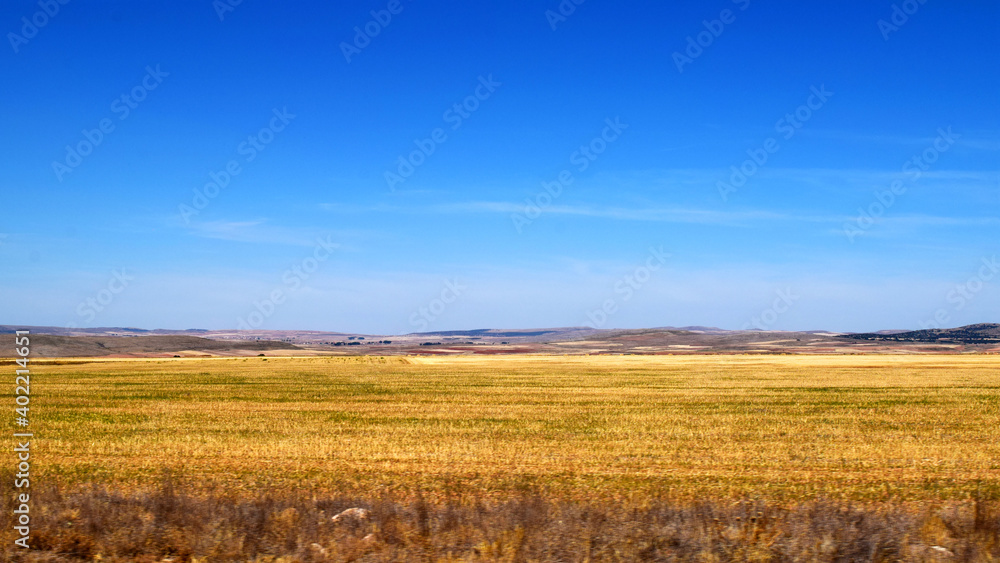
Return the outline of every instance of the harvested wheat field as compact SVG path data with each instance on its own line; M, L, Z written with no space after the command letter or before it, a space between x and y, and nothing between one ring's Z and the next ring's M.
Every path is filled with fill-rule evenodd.
M688 560L826 561L995 560L1000 558L998 503L1000 496L1000 359L989 356L907 356L650 356L363 357L45 360L33 361L33 539L43 551L15 552L10 521L13 475L2 476L4 556L15 561L246 561L435 560L480 561ZM331 519L349 506L367 509L363 517Z

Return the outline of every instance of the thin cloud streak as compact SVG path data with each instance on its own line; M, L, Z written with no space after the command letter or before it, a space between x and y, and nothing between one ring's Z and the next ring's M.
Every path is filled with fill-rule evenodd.
M724 225L737 226L750 222L778 221L839 224L854 220L856 216L844 215L808 215L757 210L729 211L689 208L622 208L560 205L545 207L543 214L585 217L614 220ZM404 207L379 205L370 207L337 205L323 208L331 211L345 213L372 212L388 212L412 214L454 214L485 213L502 214L523 213L525 209L523 204L493 201L469 201L447 204L436 204ZM921 215L901 215L878 219L875 223L933 227L960 226L987 226L1000 223L1000 217L952 217Z

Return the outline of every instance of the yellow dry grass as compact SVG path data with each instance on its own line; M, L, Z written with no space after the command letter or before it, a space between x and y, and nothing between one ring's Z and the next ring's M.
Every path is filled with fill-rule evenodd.
M1000 481L1000 358L987 356L508 356L500 357L357 357L100 360L32 360L32 429L36 434L36 479L70 485L97 482L137 487L155 482L167 468L191 487L214 485L230 490L295 487L371 495L383 492L499 496L524 486L544 490L556 498L724 498L747 495L785 501L825 497L877 500L964 499L976 494L997 497Z

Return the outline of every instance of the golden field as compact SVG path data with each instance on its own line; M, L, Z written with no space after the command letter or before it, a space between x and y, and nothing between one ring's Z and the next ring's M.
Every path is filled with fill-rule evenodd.
M932 540L971 560L990 561L1000 545L998 530L982 524L1000 496L1000 363L996 356L599 356L208 358L64 360L32 360L33 490L49 487L42 542L68 560L90 560L103 550L104 560L138 561L173 554L190 561L428 560L455 556L457 560L646 560L637 549L640 535L654 544L674 518L689 519L678 545L654 547L657 560L836 560L837 533L871 534L852 514L898 532L895 547L873 547L873 560L921 560ZM239 541L224 555L213 548L247 525L241 515L213 532L198 532L198 511L221 514L244 502L267 514L260 517L297 538L276 540L281 549ZM123 555L100 538L112 506L134 506L147 550ZM328 536L313 525L307 542L298 519L323 518L352 504L372 507L374 520ZM800 516L818 537L797 548L778 539L798 537L788 526ZM444 541L449 517L496 524L464 528L460 539ZM630 510L646 510L647 529L628 541L614 534L637 524ZM588 511L616 523L599 542ZM538 555L557 536L564 538L565 554ZM13 396L8 394L7 419L13 425ZM12 491L4 474L4 499ZM65 534L65 514L74 533ZM533 529L549 531L531 540Z
M614 496L649 490L674 496L737 495L802 498L817 495L859 498L964 498L975 489L997 490L1000 475L1000 360L992 357L748 356L501 357L303 358L35 361L32 424L45 446L39 454L39 476L66 482L136 482L158 477L171 468L184 480L207 480L230 485L295 483L347 492L460 486L498 493L526 482L549 487L553 494L577 497Z

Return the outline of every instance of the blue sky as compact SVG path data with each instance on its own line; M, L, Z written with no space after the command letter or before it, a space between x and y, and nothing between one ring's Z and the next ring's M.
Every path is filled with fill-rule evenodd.
M1000 5L994 2L761 2L754 0L684 2L439 2L428 0L316 2L141 1L7 1L1 5L4 149L0 154L0 188L7 211L0 219L0 323L37 325L308 329L396 334L420 330L587 325L611 328L700 325L740 328L866 330L947 326L1000 320L1000 275L994 280L1000 205L1000 42L995 31Z

